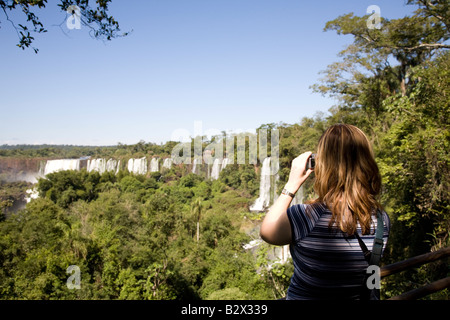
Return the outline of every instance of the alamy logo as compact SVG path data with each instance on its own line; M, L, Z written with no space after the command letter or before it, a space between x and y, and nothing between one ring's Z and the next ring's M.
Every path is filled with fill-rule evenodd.
M174 163L178 164L182 163L187 164L200 164L204 162L208 164L213 164L216 159L228 158L228 164L235 164L235 150L237 164L257 164L258 157L261 163L268 157L269 133L269 129L258 129L256 134L250 133L243 133L230 135L226 135L219 130L211 129L203 133L201 121L194 121L194 138L191 138L190 131L183 129L177 129L172 134L171 141L183 141L175 146L172 150L171 157ZM270 175L275 175L279 169L279 129L270 129L270 156L271 162L270 171ZM203 150L203 135L211 136L210 142ZM246 147L248 145L248 160L247 162ZM192 140L194 145L192 146Z
M374 265L370 265L367 269L366 273L371 275L367 278L366 284L368 289L372 290L375 289L380 289L381 285L380 284L380 270L379 266Z
M67 10L67 12L70 16L67 19L66 24L67 28L71 30L74 29L81 29L81 11L79 7L75 5L70 5Z
M71 274L67 280L66 285L67 283L67 288L71 290L76 289L81 289L81 273L80 268L76 265L71 265L67 268L66 272L67 274Z
M367 28L371 30L376 29L381 29L381 10L379 6L375 5L371 5L367 8L366 12L367 14L371 14L368 18L366 22L367 26Z

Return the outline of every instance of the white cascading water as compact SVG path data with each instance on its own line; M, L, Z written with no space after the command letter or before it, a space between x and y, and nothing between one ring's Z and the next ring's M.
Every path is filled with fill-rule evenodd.
M201 161L201 159L195 158L194 158L193 162L192 173L197 173L197 166L200 161Z
M278 199L277 188L277 184L279 180L278 168L278 163L271 163L270 158L265 158L261 169L260 192L260 196L250 208L250 211L264 211L269 206L270 202L271 191L273 187L273 199L274 203ZM269 269L273 267L277 263L285 264L291 256L290 253L289 245L284 246L272 246L267 255ZM251 251L255 253L259 247L264 242L260 237L251 241L243 246L244 250ZM293 201L303 201L303 188L300 189ZM271 175L271 170L274 170L275 175ZM270 168L272 164L275 168Z
M213 163L213 165L211 171L211 177L213 180L217 180L219 177L219 176L221 169L221 163L222 162L220 159L216 158Z
M128 164L127 167L129 172L133 172L134 168L134 160L135 159L131 158L128 160Z
M279 193L278 195L278 190L277 186L279 181L279 174L277 169L277 173L274 175L273 180L274 178L273 185L273 204L278 199Z
M31 202L31 200L39 198L39 194L36 188L36 187L32 189L28 189L26 190L27 196L26 194L25 199L27 203Z
M46 163L44 171L44 176L54 172L66 170L80 170L80 160L78 159L62 159L58 160L48 160Z
M221 170L225 169L225 167L229 164L229 160L228 158L224 158L222 162Z
M135 159L131 158L128 162L128 171L137 174L146 174L147 172L147 160L144 156L143 158Z
M271 181L271 177L270 156L264 159L261 170L260 185L260 191L259 196L256 200L254 204L249 207L250 211L262 211L269 206L270 200Z
M150 172L158 172L159 170L159 163L158 158L152 158L150 164Z
M120 165L120 160L110 159L109 159L106 164L106 171L112 171L116 173L118 173Z
M171 158L165 158L163 162L163 163L162 167L166 169L171 169L173 161L173 159Z
M91 160L88 160L87 163L87 171L89 172L96 171L102 174L106 171L106 160L104 159L95 159Z
M118 161L113 159L109 159L107 162L106 159L99 158L101 159L98 159L88 160L87 165L87 171L89 172L96 171L102 174L107 171L117 172L118 166Z

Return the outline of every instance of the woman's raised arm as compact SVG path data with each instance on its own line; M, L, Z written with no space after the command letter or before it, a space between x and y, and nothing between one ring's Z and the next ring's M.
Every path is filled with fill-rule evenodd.
M287 194L288 193L295 194L313 170L310 169L306 170L306 163L312 152L305 152L293 160L288 181L284 189L288 192L283 192L274 203L265 217L261 225L260 231L260 235L263 240L270 244L277 245L283 245L290 244L292 240L291 229L290 222L287 215L287 210L293 198L294 197Z

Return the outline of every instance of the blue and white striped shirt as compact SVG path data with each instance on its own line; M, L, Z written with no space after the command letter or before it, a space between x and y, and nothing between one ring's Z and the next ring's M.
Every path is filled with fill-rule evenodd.
M326 299L359 299L362 286L368 265L365 259L358 241L354 236L348 237L339 228L329 228L329 223L332 216L331 211L323 204L318 203L314 204L300 204L292 206L286 211L291 224L292 238L290 250L294 266L294 271L286 297L287 300L301 299L305 300ZM373 234L361 236L361 229L358 223L357 231L369 250L372 250L377 221L375 216L373 220L374 224ZM390 221L388 215L383 210L384 232L384 245L386 245L390 228ZM304 210L309 206L308 213Z

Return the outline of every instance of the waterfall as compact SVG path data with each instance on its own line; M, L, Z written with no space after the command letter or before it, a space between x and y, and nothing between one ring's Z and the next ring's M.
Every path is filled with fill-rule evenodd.
M166 169L171 169L173 161L173 159L171 158L165 158L163 163L162 167Z
M269 206L270 201L271 179L270 157L264 159L261 170L260 191L259 196L256 200L254 204L249 207L250 211L262 211Z
M127 167L129 172L133 172L134 168L134 159L132 158L128 160L128 165Z
M225 169L225 168L228 164L229 163L229 159L228 158L224 158L222 162L221 170Z
M44 176L54 172L66 170L80 170L80 160L78 159L63 159L59 160L48 160L45 166L44 172Z
M215 180L216 180L220 177L219 176L221 169L221 162L223 162L224 161L220 161L217 157L214 161L211 172L211 178Z
M159 170L159 163L158 158L153 158L151 159L150 168L150 172L158 172Z
M272 261L268 265L268 266L270 270L273 266L273 265L277 263L281 264L285 264L291 256L290 254L289 245L286 245L282 246L273 246L271 252L268 253L268 260Z
M40 162L38 176L39 177L45 177L45 169L47 161L45 160L41 161Z
M143 158L135 159L131 158L128 162L128 171L137 174L143 174L147 173L147 160L144 156Z
M32 199L36 199L39 198L39 194L36 188L36 187L32 189L28 189L26 190L27 196L26 194L25 199L27 203L31 202Z
M118 161L113 159L109 159L106 164L106 171L112 171L116 173L119 171L120 161L120 160Z
M194 158L193 162L192 173L197 173L197 166L199 161L201 161L201 159L195 158Z
M245 250L249 250L254 248L257 247L263 243L263 240L261 239L255 239L253 240L252 240L248 243L244 245L243 244L243 249Z
M102 174L106 171L106 160L104 159L95 159L91 160L88 160L87 165L87 171L89 172L96 171Z
M87 165L87 171L89 172L96 171L102 174L107 171L117 172L118 170L118 161L113 159L109 159L107 162L106 159L94 159L92 160L88 160Z
M279 175L278 170L274 177L273 186L273 204L278 199L279 195L277 190L277 186L279 181Z

